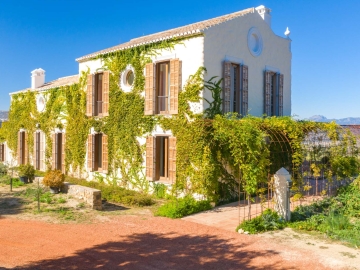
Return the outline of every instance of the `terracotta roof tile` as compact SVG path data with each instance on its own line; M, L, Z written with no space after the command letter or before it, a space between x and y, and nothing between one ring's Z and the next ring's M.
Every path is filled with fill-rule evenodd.
M79 75L71 75L73 76L68 76L59 78L55 80L48 82L47 82L42 86L35 89L28 88L16 92L10 93L10 95L26 91L30 90L31 91L42 91L58 87L63 86L70 85L78 82L79 80Z
M176 28L161 32L133 39L128 42L109 48L86 55L76 59L76 61L81 62L97 56L99 55L126 49L129 48L164 40L170 39L176 37L184 37L193 35L199 33L208 28L236 18L250 13L254 13L255 8L250 8L244 10L203 21Z

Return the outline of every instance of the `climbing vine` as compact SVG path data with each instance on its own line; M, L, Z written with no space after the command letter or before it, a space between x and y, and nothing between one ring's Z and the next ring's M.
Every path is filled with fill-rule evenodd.
M109 116L101 118L87 118L86 113L86 71L81 75L78 83L48 90L43 92L47 104L43 113L36 110L36 92L27 91L13 95L9 115L9 120L0 131L0 140L7 141L9 147L15 154L17 147L17 134L20 128L24 128L28 134L28 141L30 153L34 144L32 135L38 126L46 135L46 162L49 167L52 148L51 132L57 127L66 129L66 166L69 171L82 170L86 159L86 141L91 127L108 135L108 149L109 173L113 179L119 180L123 185L140 183L141 188L146 190L143 164L145 149L143 138L150 134L157 125L166 130L170 130L176 138L176 182L173 190L188 193L198 193L213 201L220 201L237 195L239 186L249 196L258 192L260 186L269 182L269 175L274 173L282 166L292 172L295 190L300 191L304 188L303 175L300 168L309 154L304 146L304 140L313 134L325 133L331 142L331 147L319 156L318 160L326 160L326 166L316 162L311 165L312 174L316 176L323 172L331 179L351 177L359 172L359 151L354 136L333 123L316 123L309 121L296 121L290 117L257 117L249 116L241 117L235 113L222 115L222 78L213 77L208 80L204 80L206 69L202 66L188 79L178 97L178 114L170 116L144 116L144 101L143 92L145 84L144 69L146 64L151 61L150 57L166 50L170 51L184 40L178 39L143 45L99 56L103 63L102 70L110 70L109 97ZM119 76L130 64L135 75L131 91L125 91L119 84ZM192 108L192 104L200 103L206 109L196 113ZM213 100L202 98L203 91L210 91Z

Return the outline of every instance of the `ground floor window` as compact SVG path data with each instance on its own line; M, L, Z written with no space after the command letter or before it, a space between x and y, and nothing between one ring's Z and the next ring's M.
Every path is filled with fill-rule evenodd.
M155 156L156 154L156 175L155 180L164 180L164 181L168 180L168 174L169 154L169 137L162 136L158 136L157 138L156 136L156 151Z
M52 159L52 169L61 170L64 174L65 172L65 133L54 133L53 136L53 149L52 154L53 152Z
M108 168L107 155L107 135L106 135L102 133L98 133L96 134L90 134L88 137L88 167L90 171L96 171L100 172L107 173Z
M35 144L35 160L34 165L36 166L34 166L36 170L40 170L40 147L41 139L40 141L41 136L40 132L36 132L34 137L36 138L34 138Z
M0 161L3 162L5 161L5 144L0 144Z
M171 136L163 136L159 135L157 136L151 136L147 138L146 147L146 176L149 181L158 181L171 183L175 182L176 178L176 138Z
M27 162L27 135L25 131L19 131L18 134L18 163L19 165L28 163Z

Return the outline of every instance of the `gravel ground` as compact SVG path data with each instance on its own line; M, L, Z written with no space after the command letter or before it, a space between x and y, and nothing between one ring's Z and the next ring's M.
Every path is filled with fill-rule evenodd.
M182 220L173 220L159 217L126 215L113 217L106 221L88 224L57 224L32 220L21 220L14 217L0 218L0 266L5 268L28 269L157 269L331 269L332 265L327 264L312 251L284 245L273 239L244 235ZM335 269L342 269L338 265Z

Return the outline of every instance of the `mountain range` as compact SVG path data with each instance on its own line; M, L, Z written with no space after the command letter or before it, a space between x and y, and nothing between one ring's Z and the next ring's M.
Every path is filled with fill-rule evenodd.
M306 120L309 120L317 122L330 122L335 121L337 124L342 125L360 125L360 117L350 117L338 119L329 119L324 116L320 115L315 115L311 117Z
M8 118L8 113L10 112L6 111L1 111L0 109L0 121L3 120L7 120Z

